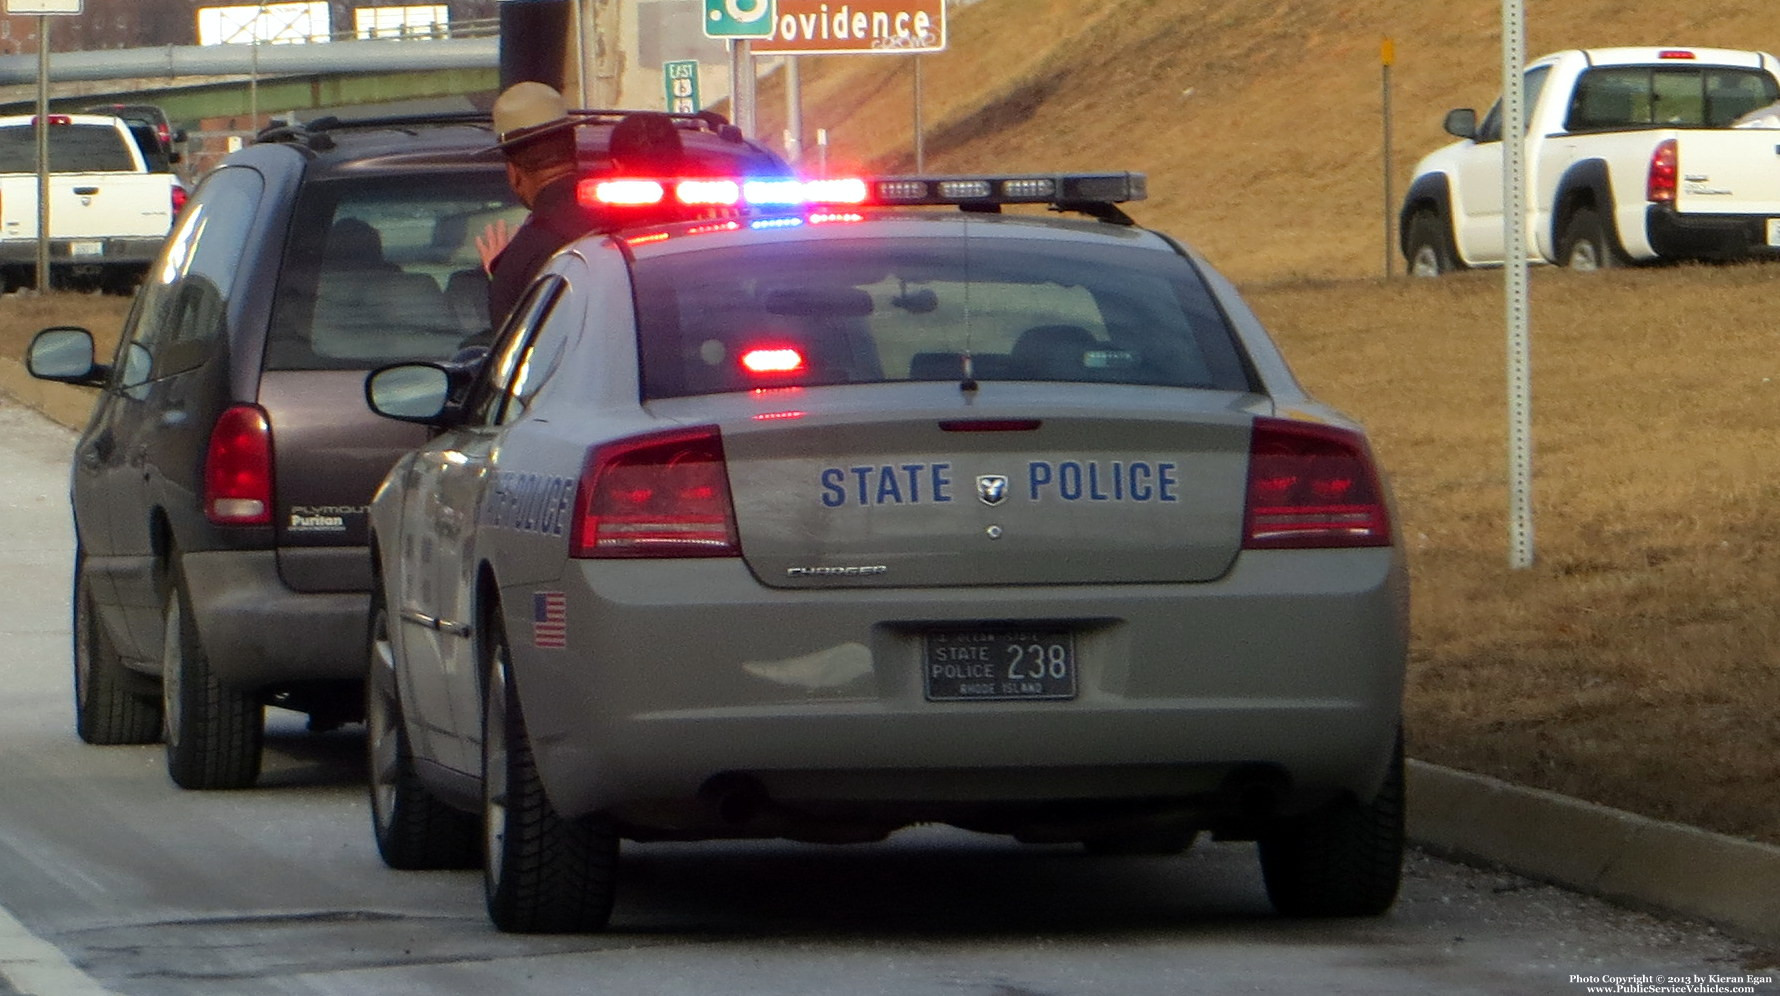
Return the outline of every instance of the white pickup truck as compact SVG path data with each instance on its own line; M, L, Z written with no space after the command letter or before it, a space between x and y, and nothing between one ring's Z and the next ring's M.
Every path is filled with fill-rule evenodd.
M1780 257L1780 113L1780 61L1764 52L1698 48L1611 48L1560 52L1532 61L1525 70L1528 254L1532 260L1588 269L1662 260ZM1444 129L1462 140L1437 150L1419 161L1400 212L1400 244L1412 275L1430 276L1466 267L1500 265L1505 257L1502 123L1500 101L1479 124L1470 107L1449 111Z
M50 266L52 286L94 286L119 293L132 290L163 244L186 192L172 173L151 171L126 123L117 117L88 114L50 114L48 124ZM38 205L37 140L34 115L0 116L0 277L6 291L35 284L38 255Z

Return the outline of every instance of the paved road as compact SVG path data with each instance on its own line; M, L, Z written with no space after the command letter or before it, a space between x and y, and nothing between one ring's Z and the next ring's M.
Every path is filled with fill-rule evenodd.
M880 846L835 848L779 844L650 845L627 848L613 931L591 938L503 937L487 926L474 873L391 873L375 857L360 780L361 737L353 730L310 736L295 715L274 711L265 778L250 792L182 794L165 777L159 749L84 747L72 735L66 657L71 537L64 495L71 434L12 404L0 401L0 572L7 594L0 612L0 868L0 996L366 994L730 994L952 996L1126 996L1171 993L1584 993L1572 975L1735 975L1764 962L1713 932L1623 911L1518 879L1415 855L1398 909L1378 921L1294 923L1270 915L1249 845L1204 844L1180 859L1101 859L939 829L912 831Z

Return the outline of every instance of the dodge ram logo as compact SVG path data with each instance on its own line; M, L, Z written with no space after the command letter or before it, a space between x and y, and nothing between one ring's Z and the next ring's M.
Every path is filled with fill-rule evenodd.
M985 504L992 506L1000 504L1006 499L1008 490L1008 478L1004 475L979 475L976 480L978 498Z

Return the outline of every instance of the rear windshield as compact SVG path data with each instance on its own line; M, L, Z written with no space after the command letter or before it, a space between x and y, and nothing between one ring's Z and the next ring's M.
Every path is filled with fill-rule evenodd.
M130 172L138 168L130 153L127 138L114 125L72 124L53 124L48 130L50 172ZM34 126L28 124L0 127L0 172L35 172L37 168L37 140Z
M1593 68L1581 75L1572 96L1565 129L1572 131L1664 125L1678 127L1727 127L1739 117L1780 100L1780 85L1764 70L1722 67L1669 67L1625 66Z
M488 331L487 281L474 240L499 218L516 228L525 215L501 171L485 170L347 179L309 184L293 212L292 229L276 298L266 357L267 369L367 369L388 363L450 358L467 339Z
M817 385L949 380L1079 382L1247 390L1250 384L1227 322L1191 264L1175 254L1128 247L1037 240L896 238L873 240L829 240L688 252L637 261L635 276L647 399L737 391L780 385Z

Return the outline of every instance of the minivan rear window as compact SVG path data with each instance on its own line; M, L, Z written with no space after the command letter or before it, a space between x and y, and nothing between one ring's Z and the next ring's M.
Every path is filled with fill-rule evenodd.
M488 333L487 280L474 240L489 224L502 219L515 229L526 213L511 191L503 172L484 170L444 171L424 177L349 178L309 184L293 213L292 230L276 297L265 362L268 369L368 369L389 363L450 358L466 340Z
M1231 331L1196 270L1183 257L1150 249L1048 240L896 238L807 241L683 252L638 260L634 266L645 397L653 399L774 387L946 380L1082 382L1246 391L1250 384Z

